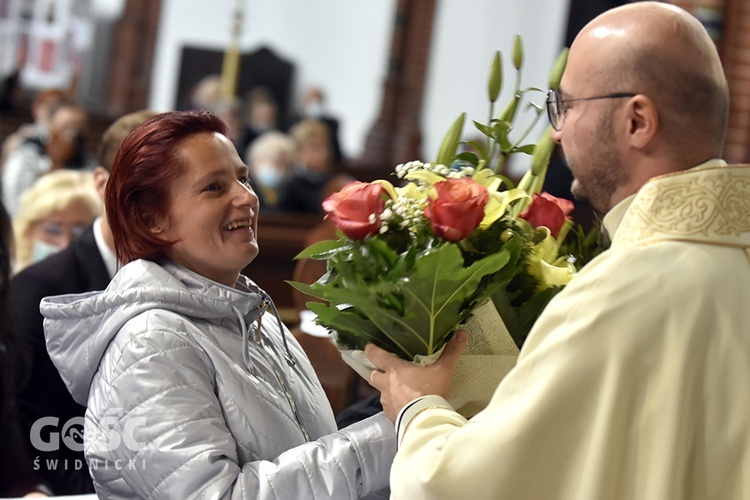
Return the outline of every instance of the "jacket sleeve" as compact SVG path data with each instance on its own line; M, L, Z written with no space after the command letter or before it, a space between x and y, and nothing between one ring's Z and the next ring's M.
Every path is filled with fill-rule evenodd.
M99 493L114 497L126 496L144 498L238 498L278 499L297 498L358 498L387 487L390 465L396 449L393 425L381 414L319 439L286 451L271 461L260 460L239 464L235 439L228 429L215 392L224 390L219 383L215 389L211 382L210 360L188 340L173 332L151 332L136 335L122 345L116 341L110 348L92 385L86 422L87 459ZM274 432L273 422L254 422L251 415L249 421L255 435ZM241 443L249 449L258 448L252 443Z
M22 194L33 185L36 179L45 172L40 166L40 161L37 154L30 146L23 145L9 154L2 171L2 188L3 202L9 214L14 217L19 208L20 200Z

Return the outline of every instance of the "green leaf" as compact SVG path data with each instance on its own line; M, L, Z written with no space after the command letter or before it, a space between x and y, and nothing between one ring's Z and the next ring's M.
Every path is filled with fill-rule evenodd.
M340 332L349 344L360 345L379 337L389 344L389 350L410 361L418 354L429 355L439 350L452 330L468 315L467 305L476 299L476 291L485 275L497 272L507 264L510 258L510 252L501 251L480 259L468 267L464 267L461 251L456 244L446 243L421 253L413 268L400 279L391 278L369 282L357 281L345 264L339 270L339 277L346 275L347 279L328 285L317 282L309 286L292 283L299 291L330 302L332 306L348 306L342 309L316 305L315 311L321 310L318 319L319 324Z
M437 164L450 165L455 154L462 134L466 113L462 113L454 122L449 129L444 138L439 149L436 161Z
M334 251L339 250L350 245L346 239L340 239L338 240L325 240L313 244L303 250L294 257L294 260L299 260L307 258L312 258L318 260L323 260L329 257L329 254Z
M306 306L317 315L316 323L335 330L337 334L337 341L341 347L363 350L368 342L372 342L382 348L390 352L398 351L397 345L387 340L375 326L367 319L357 314L350 308L341 310L335 307L329 307L321 303L310 302ZM327 325L336 325L334 328Z
M515 148L515 151L525 153L531 155L534 153L536 146L535 144L528 144Z
M493 130L491 126L480 123L476 121L472 121L477 129L478 130L483 134L488 137L492 137L493 135Z
M465 152L460 154L456 158L456 160L468 163L475 167L477 167L479 160L476 154L472 152Z
M481 141L470 140L466 144L478 152L480 159L488 160L488 150L486 144Z
M289 280L285 280L285 282L304 294L320 298L310 285L303 283L295 281Z

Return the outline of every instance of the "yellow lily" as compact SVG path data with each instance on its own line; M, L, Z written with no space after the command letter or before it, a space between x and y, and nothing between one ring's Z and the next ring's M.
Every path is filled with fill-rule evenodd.
M556 240L552 237L547 228L538 228L547 232L546 236L544 240L535 246L529 258L527 270L540 281L539 290L543 290L550 287L563 286L569 283L575 275L576 271L575 267L563 257L558 258L559 246Z

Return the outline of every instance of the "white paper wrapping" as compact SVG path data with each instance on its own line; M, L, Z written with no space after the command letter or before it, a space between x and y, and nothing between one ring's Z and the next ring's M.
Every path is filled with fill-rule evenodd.
M473 312L464 325L469 332L469 342L458 363L453 379L451 396L448 401L464 416L469 418L486 407L500 381L513 367L517 360L519 351L499 314L491 301L487 300ZM369 381L369 375L376 368L361 350L342 350L341 354L345 362L355 370L360 376ZM415 359L415 363L426 365L434 363L442 353L442 349L432 355Z

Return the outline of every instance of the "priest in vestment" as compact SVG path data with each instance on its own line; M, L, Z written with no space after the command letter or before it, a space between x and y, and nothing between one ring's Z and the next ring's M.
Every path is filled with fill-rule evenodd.
M728 165L720 160L726 127L728 103L727 85L715 46L700 23L683 10L667 4L647 1L629 4L606 12L585 26L572 45L559 93L550 93L548 104L554 139L561 144L575 179L571 191L606 215L603 222L612 239L611 247L587 265L543 312L522 348L516 367L502 380L487 408L468 421L447 403L451 373L467 339L463 332L455 336L438 364L419 368L369 344L365 352L378 368L369 381L382 392L383 407L396 423L400 446L391 471L392 499L574 499L579 500L750 499L750 165Z

